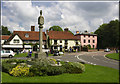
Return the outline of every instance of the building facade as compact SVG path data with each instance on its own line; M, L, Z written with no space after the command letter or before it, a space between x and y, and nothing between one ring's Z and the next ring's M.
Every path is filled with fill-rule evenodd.
M89 45L92 48L97 48L97 36L96 34L92 34L87 32L81 33L80 34L78 30L75 35L70 32L69 32L68 28L65 28L64 31L52 31L52 30L50 31L46 30L46 32L43 32L43 41L42 45L44 45L41 47L45 48L49 48L48 47L53 50L63 51L67 51L71 49L71 48L77 51L80 51L81 49L81 47ZM37 31L35 31L35 26L31 26L31 31L12 31L14 32L10 35L2 35L1 38L2 38L1 41L2 49L12 49L13 51L26 49L30 49L34 50L34 45L37 45L38 48L37 49L39 48L39 32Z
M87 46L88 45L92 48L97 48L97 35L95 34L88 33L86 30L84 33L80 33L77 31L76 30L76 35L75 36L79 38L81 43L81 46Z
M2 45L9 39L10 35L1 35L1 45Z
M13 35L12 33L9 37L7 36L5 41L5 36L2 36L2 49L10 49L14 51L26 49L32 49L32 51L34 46L36 43L39 48L39 44L38 46L39 42L39 33L37 30L36 32L34 28L36 27L32 26L31 27L31 31L13 31ZM43 44L42 42L43 48L46 48L46 36L44 31L43 33Z
M46 33L49 39L49 44L52 50L64 51L68 51L71 47L72 48L76 50L80 51L80 47L81 45L80 40L71 33L67 30L69 29L65 29L64 31L47 31L47 33Z

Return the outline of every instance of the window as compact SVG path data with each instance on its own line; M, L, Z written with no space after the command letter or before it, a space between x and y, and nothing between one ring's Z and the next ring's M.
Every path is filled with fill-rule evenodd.
M10 53L10 51L8 50L5 51L6 53Z
M93 49L95 47L93 44Z
M90 35L87 36L90 37Z
M90 43L90 40L88 40L88 43Z
M84 36L85 38L85 35Z
M3 53L4 53L4 51L0 51Z
M93 40L93 43L95 43L95 40Z
M68 44L68 40L65 40L65 45L67 45Z
M67 49L67 46L65 46L65 49Z
M86 40L84 38L84 43L86 43Z
M62 43L62 40L60 40L60 43Z
M19 43L19 39L14 39L14 43Z
M57 44L57 40L54 40L54 44Z
M29 43L29 41L25 41L25 43Z
M36 43L36 41L32 41L32 43Z
M57 46L54 46L54 49L57 49Z
M65 43L67 43L67 40L65 40Z
M29 34L26 33L25 36L27 39L29 36Z
M76 40L76 45L78 45L78 42Z
M93 37L94 39L94 36Z

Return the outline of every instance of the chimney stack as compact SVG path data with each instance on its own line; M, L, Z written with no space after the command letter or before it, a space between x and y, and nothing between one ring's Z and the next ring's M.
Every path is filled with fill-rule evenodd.
M76 34L79 34L79 31L76 31Z
M86 30L83 32L88 33L88 31Z
M65 28L64 31L68 31L68 28Z
M31 26L31 31L35 31L35 26Z

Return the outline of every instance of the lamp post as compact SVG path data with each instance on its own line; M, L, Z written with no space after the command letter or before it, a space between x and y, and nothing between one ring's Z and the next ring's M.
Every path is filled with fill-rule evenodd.
M42 34L43 36L42 32L44 21L44 17L42 15L42 10L40 10L40 16L38 18L39 31L39 49L38 58L42 58L46 56L46 55L42 50L42 43L43 39L42 36L43 38Z

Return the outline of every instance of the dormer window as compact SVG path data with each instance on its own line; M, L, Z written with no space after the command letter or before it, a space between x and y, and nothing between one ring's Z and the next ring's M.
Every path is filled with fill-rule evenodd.
M19 39L14 39L13 43L14 42L15 43L19 43Z
M25 36L27 39L29 36L29 34L26 33Z

